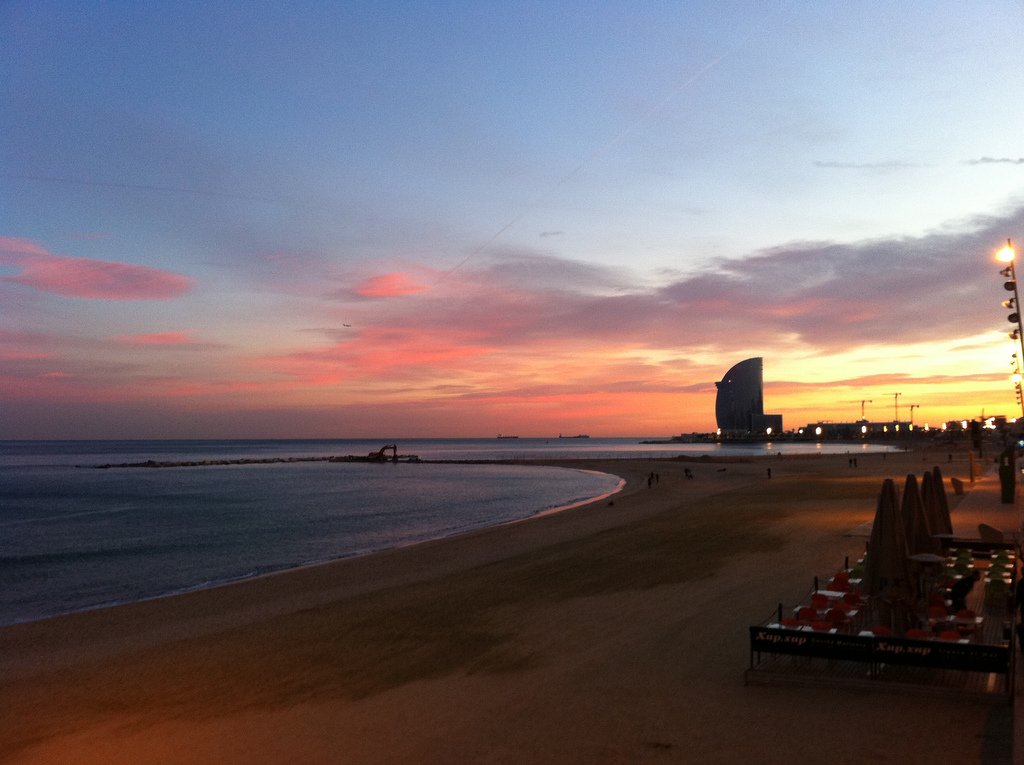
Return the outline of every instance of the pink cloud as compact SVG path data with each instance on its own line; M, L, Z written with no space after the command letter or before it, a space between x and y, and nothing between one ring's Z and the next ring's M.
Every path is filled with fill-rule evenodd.
M401 297L426 291L427 287L414 282L407 274L399 272L379 275L369 278L354 290L355 294L363 297L384 298Z
M40 352L25 352L13 351L9 352L0 350L0 362L21 361L32 361L47 360L53 358L52 354Z
M262 365L312 385L332 385L347 379L385 376L390 380L423 374L427 370L449 370L457 367L460 362L487 354L492 349L476 344L480 337L475 332L467 330L449 330L438 332L411 327L370 328L351 341L339 342L324 348L265 359Z
M163 390L164 395L176 397L199 397L231 395L236 394L266 392L283 389L282 385L272 385L264 382L244 381L217 381L211 382L195 381L170 384Z
M188 331L177 331L175 332L148 333L121 336L116 339L121 344L140 346L181 346L193 344L195 340Z
M144 266L83 258L53 255L31 241L10 237L0 237L0 264L20 266L21 272L18 276L2 277L3 281L20 284L44 292L86 299L131 300L164 300L180 296L192 287L193 281L184 275Z

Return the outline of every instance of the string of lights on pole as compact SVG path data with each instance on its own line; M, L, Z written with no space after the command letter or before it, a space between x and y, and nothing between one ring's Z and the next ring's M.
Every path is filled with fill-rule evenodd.
M1024 415L1024 393L1022 393L1022 382L1021 363L1024 359L1024 327L1022 323L1020 299L1015 270L1015 251L1011 240L1007 238L1007 244L997 252L997 260L1007 265L999 273L1008 281L1004 282L1004 289L1013 292L1013 297L1003 301L1002 306L1013 311L1006 318L1016 327L1008 334L1011 339L1018 341L1020 348L1020 354L1015 351L1012 355L1011 365L1015 368L1011 378L1015 387L1017 401Z

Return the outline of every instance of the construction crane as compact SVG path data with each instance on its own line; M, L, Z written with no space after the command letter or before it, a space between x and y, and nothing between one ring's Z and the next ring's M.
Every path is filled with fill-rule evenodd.
M861 420L865 420L865 403L873 403L873 400L859 400L861 407ZM857 399L850 401L845 401L842 403L858 403Z
M920 405L916 404L911 404L909 405L910 411L910 424L913 425L913 415L914 409L919 408L920 408Z

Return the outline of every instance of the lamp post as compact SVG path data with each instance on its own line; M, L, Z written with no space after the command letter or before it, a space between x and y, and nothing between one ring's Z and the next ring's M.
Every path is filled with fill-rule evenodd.
M1024 358L1024 323L1022 323L1020 299L1015 270L1015 250L1010 239L1007 239L1006 245L997 252L996 259L1007 265L999 273L1009 280L1004 283L1005 290L1013 292L1013 297L1003 302L1003 307L1014 310L1007 317L1010 322L1016 325L1014 330L1010 334L1011 339L1018 340L1022 354L1020 358ZM1021 390L1021 378L1019 365L1013 377L1018 400L1024 413L1024 397ZM1015 352L1014 359L1018 358Z
M996 259L1007 265L999 273L1009 280L1004 283L1005 290L1013 292L1013 298L1004 301L1003 306L1014 311L1006 317L1015 327L1009 336L1020 343L1021 355L1013 353L1015 370L1012 378L1015 385L1017 398L1024 414L1024 397L1021 390L1020 362L1024 359L1024 326L1021 319L1021 307L1015 269L1015 251L1011 241L1008 237L1005 246L998 251ZM1010 446L1003 451L1000 460L1000 469L1001 497L1003 503L1016 503L1018 520L1016 532L1019 539L1022 528L1021 508L1016 491L1016 446Z

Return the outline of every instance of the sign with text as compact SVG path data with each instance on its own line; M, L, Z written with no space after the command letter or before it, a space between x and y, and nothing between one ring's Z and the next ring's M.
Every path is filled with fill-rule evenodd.
M1011 645L1003 646L871 636L851 635L777 627L753 626L750 630L752 661L753 667L753 654L765 653L795 655L876 664L905 665L976 672L1008 674L1010 667Z

